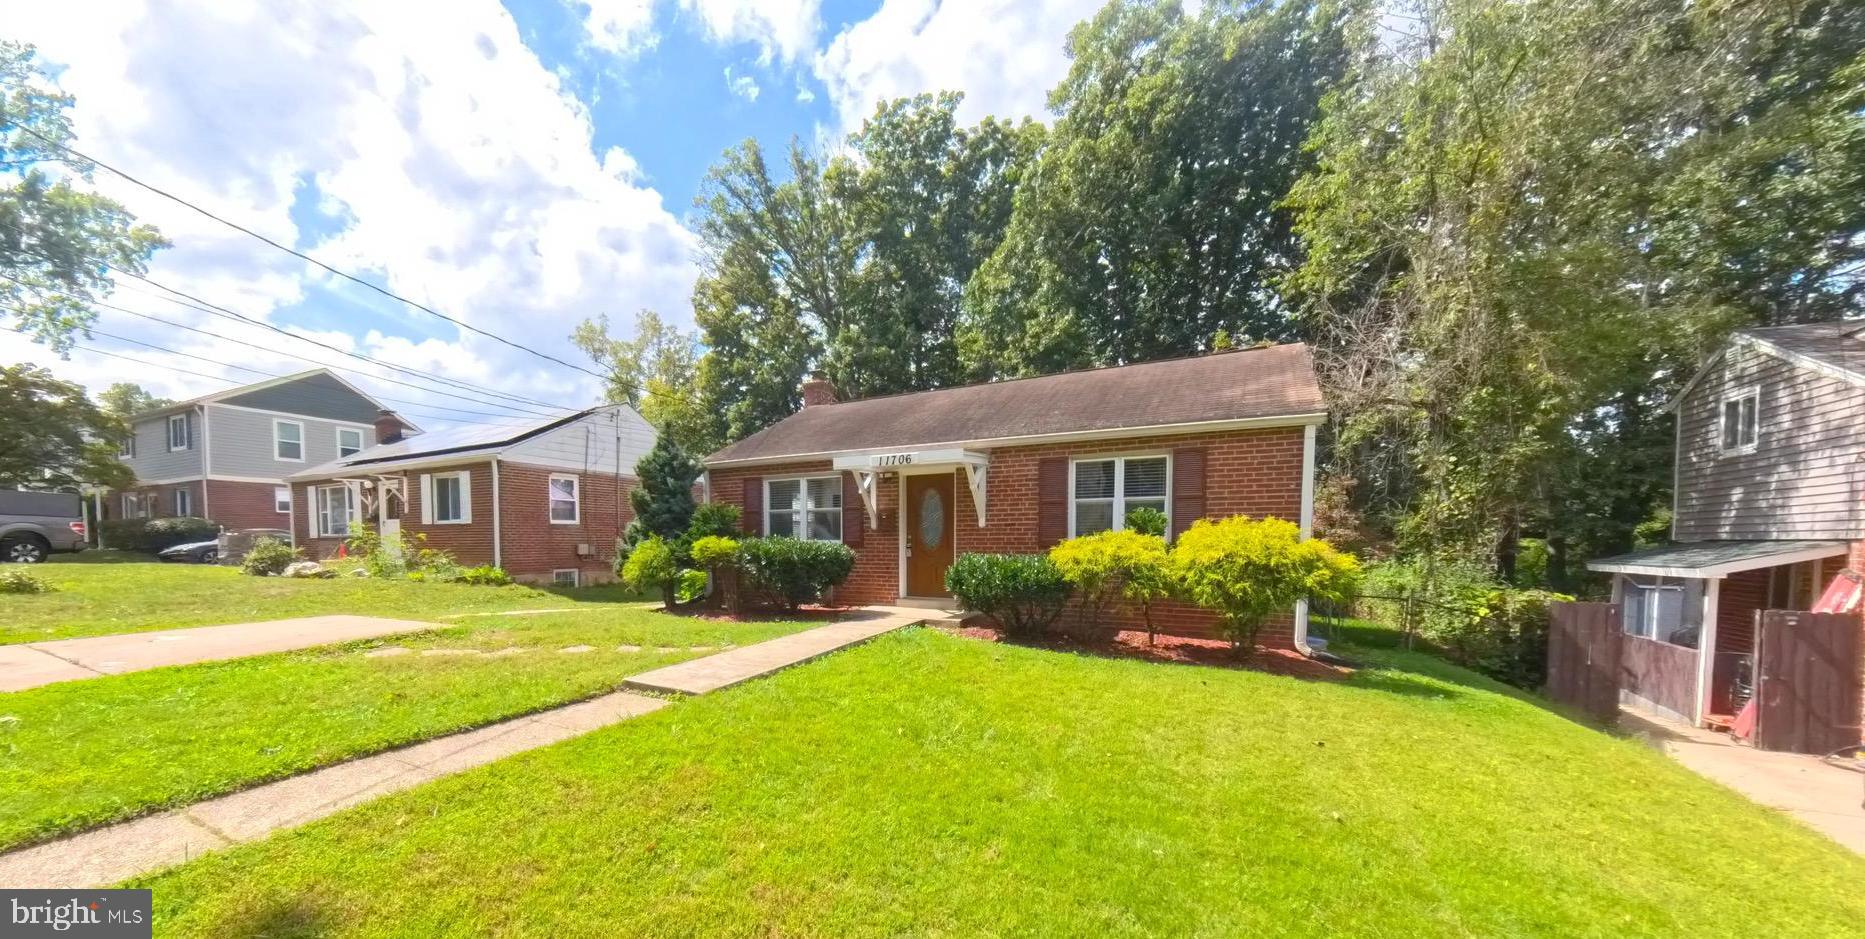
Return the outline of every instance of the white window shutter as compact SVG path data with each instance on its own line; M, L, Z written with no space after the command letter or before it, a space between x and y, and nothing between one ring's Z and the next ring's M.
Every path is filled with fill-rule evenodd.
M433 501L434 491L432 474L422 474L419 479L421 507L421 520L423 524L432 524L434 515L433 508Z
M461 507L461 522L466 523L472 523L472 500L471 477L470 471L464 471L459 474Z

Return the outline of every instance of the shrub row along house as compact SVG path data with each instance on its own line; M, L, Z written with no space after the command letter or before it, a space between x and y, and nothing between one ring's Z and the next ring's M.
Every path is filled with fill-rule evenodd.
M1171 538L1202 517L1272 516L1298 522L1306 538L1312 521L1315 430L1326 414L1307 347L1293 344L842 402L829 382L816 376L803 384L801 411L705 458L707 498L740 506L747 534L844 542L857 554L853 573L836 591L837 602L951 605L944 577L959 553L1037 553L1073 536L1125 527L1127 513L1143 506L1165 512ZM1209 636L1214 617L1188 604L1167 603L1153 615L1162 632ZM1263 632L1264 644L1305 646L1306 611L1299 608ZM1139 627L1136 615L1123 609L1119 625Z
M1629 705L1689 722L1724 726L1756 690L1757 610L1813 610L1827 591L1857 597L1855 573L1865 566L1865 321L1744 329L1688 383L1673 404L1677 420L1672 545L1592 561L1589 568L1613 575L1613 599L1620 604L1623 630L1621 696ZM1845 670L1860 675L1856 634ZM1778 694L1811 696L1817 689L1785 687ZM1856 741L1859 716L1855 705L1847 720Z

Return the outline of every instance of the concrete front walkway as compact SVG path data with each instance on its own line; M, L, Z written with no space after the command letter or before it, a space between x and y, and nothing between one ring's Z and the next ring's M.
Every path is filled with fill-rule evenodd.
M957 622L958 615L936 610L895 607L868 607L853 611L830 624L644 673L624 681L624 687L659 693L700 695L726 688L866 641L893 630L924 622Z
M666 706L666 700L619 692L332 766L156 815L125 822L0 856L0 887L81 889L103 886L335 813L342 809L514 754L564 740Z
M1723 734L1622 709L1620 727L1639 736L1696 773L1724 785L1767 807L1783 810L1855 852L1865 856L1865 775L1825 763L1816 756L1756 750Z
M49 684L162 667L246 657L399 634L445 628L435 623L362 616L331 615L260 622L144 632L0 646L0 692L13 692Z

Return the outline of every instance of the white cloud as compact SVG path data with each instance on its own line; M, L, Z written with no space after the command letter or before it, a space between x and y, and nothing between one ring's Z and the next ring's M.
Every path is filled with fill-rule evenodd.
M734 96L738 97L748 102L756 102L762 90L750 75L735 75L732 67L728 65L724 70L724 75L728 88Z
M697 16L709 38L722 43L752 43L760 47L760 59L767 63L775 59L788 63L814 50L820 28L820 0L679 0L682 11Z
M1066 75L1069 61L1063 48L1068 30L1100 9L1103 0L886 0L874 15L845 29L814 59L814 73L823 81L844 131L857 127L882 100L924 92L959 90L966 94L959 116L968 123L986 115L1047 118L1046 93Z
M652 0L581 0L588 10L583 20L590 44L605 51L622 55L632 55L653 48L659 39L652 28L653 8Z
M584 316L652 307L679 321L688 316L694 242L621 148L595 153L589 114L522 43L510 15L492 0L454 4L445 15L366 0L291 9L261 3L200 5L153 0L133 9L17 9L9 31L38 45L78 103L73 113L81 148L287 244L322 235L309 251L342 268L380 278L393 290L489 331L581 364L564 337ZM163 229L176 246L157 255L149 275L251 316L271 317L284 305L303 302L325 333L351 347L492 388L570 404L593 399L596 380L351 287L338 291L332 277L101 172L96 185ZM309 368L304 362L105 313L99 328L228 361L282 372ZM198 394L225 386L79 353L58 371L92 386L135 379L170 397ZM322 361L367 366L125 289L112 302ZM300 232L291 208L306 185L305 196L342 226L334 232ZM145 350L121 350L166 365L253 381L252 375ZM44 360L45 352L6 332L0 356ZM395 397L426 397L409 389L373 386Z
M798 103L805 104L813 102L816 97L813 91L803 84L799 83L796 92L795 99Z

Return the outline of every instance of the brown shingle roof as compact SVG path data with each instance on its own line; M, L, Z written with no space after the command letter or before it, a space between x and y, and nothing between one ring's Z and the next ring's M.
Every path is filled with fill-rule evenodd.
M1325 408L1309 351L1304 344L1284 345L880 397L809 407L707 457L707 464L807 456L865 450L968 443L1037 435L1147 428L1205 422L1320 414Z

